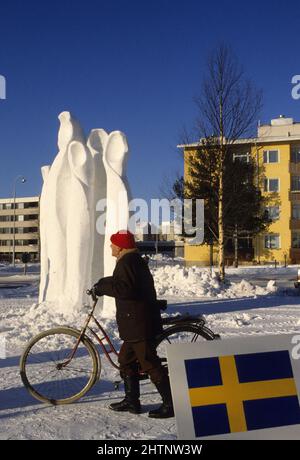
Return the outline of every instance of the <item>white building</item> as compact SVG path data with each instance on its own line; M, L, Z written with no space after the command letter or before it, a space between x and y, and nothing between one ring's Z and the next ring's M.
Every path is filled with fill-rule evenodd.
M13 257L13 247L15 243L15 260L21 260L22 254L26 252L30 254L31 261L37 261L40 259L39 230L39 197L19 197L14 200L13 198L0 199L0 261L6 261L11 262Z

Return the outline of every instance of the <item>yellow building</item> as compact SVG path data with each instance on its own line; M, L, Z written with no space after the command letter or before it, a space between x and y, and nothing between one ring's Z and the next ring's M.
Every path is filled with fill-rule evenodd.
M261 263L275 261L282 263L300 263L300 123L296 122L291 118L281 117L271 120L270 124L258 126L257 138L245 139L239 139L234 145L234 154L246 161L251 156L256 161L258 174L257 179L263 193L267 195L269 199L267 211L272 222L267 232L256 237L249 244L248 261L252 260ZM201 265L209 265L210 257L210 249L208 245L192 246L185 244L185 258L187 263L197 263ZM201 147L199 143L178 146L184 149L185 167L185 178L188 172L187 162L190 155ZM217 251L214 247L214 263L217 259Z

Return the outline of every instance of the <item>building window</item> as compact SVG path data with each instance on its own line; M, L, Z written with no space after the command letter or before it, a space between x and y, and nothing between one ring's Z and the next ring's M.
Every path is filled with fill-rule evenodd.
M25 221L33 220L37 220L38 219L38 215L26 215L22 217L25 217Z
M270 220L274 221L279 219L280 217L280 210L279 206L268 206L270 207L266 207L266 212L268 216L269 220Z
M249 163L249 152L245 152L243 153L233 153L233 161L237 160L242 162Z
M292 248L300 249L300 233L298 232L293 232L292 235Z
M0 231L0 233L4 234L8 234L13 233L13 229L11 228L1 228Z
M37 208L38 206L38 202L29 202L25 203L24 207L28 209L31 208Z
M265 179L264 182L264 191L267 192L278 192L279 190L279 179Z
M2 240L2 242L1 242L3 246L11 246L13 244L13 240Z
M300 191L300 176L292 176L291 191Z
M279 161L279 154L278 150L268 150L263 152L264 158L264 163L278 163Z
M26 233L38 233L38 228L36 227L31 227L30 229L30 227L26 229Z
M299 163L300 161L300 146L292 146L291 155L291 162L295 163Z
M279 234L272 234L268 235L265 235L265 248L268 249L279 249L280 247L280 238Z
M293 204L292 207L292 219L299 220L300 220L300 204Z

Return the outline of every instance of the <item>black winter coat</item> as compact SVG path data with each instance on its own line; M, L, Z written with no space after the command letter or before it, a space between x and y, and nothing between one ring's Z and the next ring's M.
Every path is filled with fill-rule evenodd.
M116 298L116 318L120 336L123 341L136 341L151 340L162 331L162 326L159 306L157 305L156 293L153 279L148 266L138 252L131 252L124 255L118 260L112 276L100 279L95 286L95 291L98 296L106 295Z

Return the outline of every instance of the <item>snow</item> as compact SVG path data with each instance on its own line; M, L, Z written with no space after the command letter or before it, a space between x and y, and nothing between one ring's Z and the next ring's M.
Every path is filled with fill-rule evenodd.
M69 314L80 310L82 306L89 301L85 286L91 286L100 278L112 273L116 260L111 256L110 243L111 234L128 227L130 194L126 171L128 148L126 136L121 131L114 131L109 134L102 129L93 129L86 140L79 122L69 112L65 111L59 114L60 125L58 133L58 152L51 166L42 166L43 185L40 202L40 222L41 274L39 296L39 303L45 302L47 306L53 308L58 312ZM113 316L112 300L107 297L98 302L103 306L103 312L108 318ZM105 232L101 225L106 216ZM98 211L102 211L100 216Z
M45 329L68 324L80 328L88 310L75 314L56 313L51 303L38 304L38 266L33 265L29 266L29 274L24 276L18 267L14 268L1 264L0 269L0 337L5 337L7 355L6 359L0 359L1 376L0 391L0 439L153 439L176 439L176 426L175 419L158 420L148 419L147 412L155 407L160 399L155 389L149 381L141 381L141 398L143 413L137 416L126 413L122 414L114 413L108 409L108 403L123 398L123 386L118 391L114 389L113 382L119 379L118 372L110 365L105 357L101 355L102 370L100 380L85 397L71 405L53 407L43 404L31 397L22 384L19 374L19 358L27 342L36 334ZM215 273L206 268L184 267L181 261L156 260L152 258L150 265L155 281L159 298L166 298L169 304L167 312L170 316L179 313L203 314L210 328L225 340L235 337L275 334L299 333L300 325L300 304L297 291L293 289L291 279L296 277L297 267L275 269L271 267L242 267L238 269L228 269L228 281L223 287ZM103 323L111 336L116 348L120 346L115 321L111 319L103 319ZM286 278L288 288L277 287L279 276ZM9 283L22 286L15 288L9 288ZM265 281L255 285L254 279ZM5 289L1 288L2 283L8 283ZM256 277L263 272L261 280Z
M266 295L277 291L275 280L270 280L265 289L254 285L243 279L238 283L230 283L222 285L214 271L211 273L209 269L205 269L196 267L190 267L186 268L179 265L171 266L166 265L152 269L156 288L159 296L165 296L194 297L207 297L232 298L246 296Z

